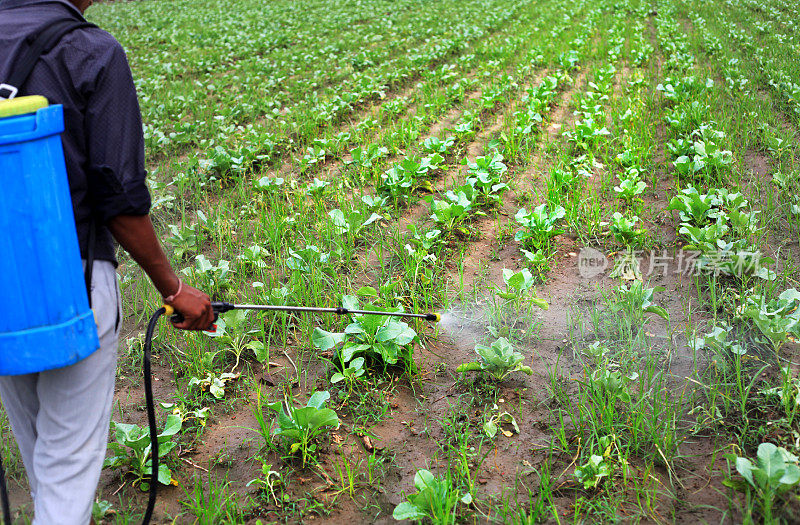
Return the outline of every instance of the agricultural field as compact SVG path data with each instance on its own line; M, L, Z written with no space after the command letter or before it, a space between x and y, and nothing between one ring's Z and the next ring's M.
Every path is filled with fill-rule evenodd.
M154 344L154 386L163 445L156 523L392 523L403 520L437 523L797 523L800 519L800 147L800 8L790 0L306 0L144 1L96 4L86 16L116 36L128 52L142 107L154 216L171 258L189 283L226 302L443 312L440 324L357 315L230 312L221 316L216 334L176 332L162 320ZM120 253L124 317L108 458L96 507L98 523L133 523L141 519L150 483L141 367L144 326L161 299L133 261ZM23 467L8 429L1 447L15 506L31 513Z

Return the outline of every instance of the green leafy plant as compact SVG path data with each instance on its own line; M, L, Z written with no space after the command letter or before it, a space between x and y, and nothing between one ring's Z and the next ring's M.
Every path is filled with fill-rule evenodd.
M424 469L417 472L414 479L414 483L417 493L406 495L407 501L400 503L393 512L393 519L419 521L426 519L437 525L449 525L455 522L455 510L459 502L466 504L472 503L472 497L470 493L462 495L454 488L448 472L448 477L443 480L438 479L429 471Z
M255 190L262 193L271 194L279 192L285 183L284 178L264 176L257 180L253 185Z
M619 212L615 212L612 216L610 223L600 223L604 225L608 224L609 228L609 232L616 241L625 246L634 246L640 238L646 234L647 230L643 228L636 228L639 218L637 215L629 218Z
M749 295L738 309L737 314L746 319L750 320L769 341L777 353L787 341L796 341L800 336L800 292L793 288L781 293L778 298L768 301L761 295L755 294Z
M463 191L460 191L456 194L450 191L445 200L436 200L431 197L425 198L430 202L431 208L431 219L446 232L451 232L457 229L459 225L468 219L472 204Z
M711 330L702 337L696 337L691 346L696 350L704 348L710 349L721 355L730 354L741 356L747 353L746 348L740 344L729 340L728 335L732 333L732 327L724 322L718 322Z
M365 217L360 211L353 209L346 213L339 209L333 209L328 214L331 219L335 229L338 234L350 233L355 236L359 236L366 227L384 218L382 215L373 212L369 217Z
M150 477L152 468L150 435L148 427L131 424L120 423L111 421L111 426L115 441L110 442L108 447L112 454L104 460L103 466L113 468L122 467L135 477L133 484L139 483L141 490L145 491L149 489L149 483L154 481L143 482ZM168 414L164 428L158 435L159 457L158 482L164 485L177 484L172 478L172 471L162 459L177 446L177 441L170 440L182 429L182 420L178 415Z
M462 162L467 166L469 173L466 182L476 190L483 204L499 204L502 193L507 189L508 185L501 182L501 178L507 171L507 167L503 162L503 156L494 149L490 155L482 156L478 156L474 162L466 159Z
M205 255L201 254L195 257L195 268L189 267L181 271L186 275L191 276L203 283L205 287L214 291L221 291L230 287L230 276L233 272L230 267L230 262L226 260L221 260L215 265L208 260Z
M549 307L548 303L543 299L536 297L534 288L535 280L529 269L524 269L518 272L503 268L502 275L505 286L505 291L496 288L496 295L503 300L512 302L518 307L523 301L528 302L546 311ZM527 296L530 290L534 292L532 297Z
M497 380L501 381L506 378L509 374L519 371L531 376L533 372L531 368L522 364L524 357L521 353L514 351L513 345L505 338L501 337L488 346L477 344L475 348L476 353L480 359L478 362L465 363L457 367L457 372L461 373L471 371L481 371L486 373Z
M744 492L754 491L759 498L760 508L765 524L777 524L783 522L779 517L773 515L780 497L800 482L800 467L798 467L798 457L783 448L770 443L761 443L758 448L755 462L735 454L726 454L726 459L734 464L736 470L746 483L733 479L727 480L726 485Z
M600 122L596 118L588 117L581 120L576 121L574 130L565 132L564 133L568 140L572 141L580 148L584 150L592 150L597 147L602 137L611 135L611 133L605 126L601 126Z
M447 155L455 142L455 137L452 136L448 136L443 139L436 137L430 137L424 140L422 146L423 150L430 153L436 153L442 155Z
M264 259L270 256L268 251L263 247L256 244L250 246L243 249L237 257L237 260L241 266L253 269L263 269L267 267L267 263Z
M281 488L284 484L282 475L277 471L272 469L272 465L259 456L257 459L261 462L261 477L255 478L249 481L246 486L254 486L267 493L277 507L281 506L275 490Z
M182 260L187 253L199 251L199 237L196 225L180 227L176 225L169 225L169 230L172 235L165 240L173 247L176 259Z
M614 306L615 311L622 311L630 319L638 319L645 313L653 313L666 320L670 319L666 309L653 303L653 296L656 291L664 291L663 287L646 288L642 282L637 280L628 286L622 285L615 288L615 292L618 298L618 302Z
M189 390L198 389L201 391L208 391L217 399L223 398L225 394L226 384L233 381L239 377L239 374L231 373L223 373L217 374L209 371L208 374L203 378L192 377L188 384Z
M363 168L369 168L376 164L378 160L388 156L388 148L381 146L378 144L370 144L365 147L359 146L351 150L351 160L348 162Z
M267 406L277 413L277 426L273 431L273 435L282 438L288 446L288 451L291 455L300 451L303 468L311 458L316 450L315 439L330 429L339 428L340 422L336 412L329 408L323 408L330 397L329 391L314 392L305 406L298 408L292 406L287 403L277 402Z
M547 249L551 238L564 232L556 228L557 222L566 215L566 210L561 206L556 206L552 211L548 211L546 204L541 204L529 212L524 208L520 209L515 215L515 219L522 227L515 235L515 240L522 243L526 248L539 249Z
M578 482L582 483L585 489L596 489L602 481L609 478L612 474L612 467L609 461L604 456L592 454L586 462L575 469L574 475Z
M204 368L210 374L216 376L212 369L212 362L220 352L228 352L233 354L236 360L230 372L235 372L239 365L243 353L247 350L252 350L259 362L263 362L266 357L266 350L263 344L253 337L260 332L256 329L248 329L247 317L250 311L241 309L234 309L220 315L216 322L216 330L206 334L216 339L218 345L216 351L205 352L201 361Z
M289 257L286 258L286 265L289 269L303 273L311 273L314 269L318 269L326 264L330 258L330 254L322 251L315 245L307 245L305 248L297 250L290 248L288 250Z
M497 405L495 404L491 410L490 410L482 428L487 437L494 438L499 430L505 437L512 437L514 433L519 434L520 430L516 420L513 415L506 411L501 411ZM514 431L502 429L503 424L511 425Z
M433 229L424 233L419 232L416 225L410 223L407 227L412 234L412 238L409 238L409 242L419 249L423 250L427 253L443 243L444 239L442 235L442 231L438 229Z
M639 195L643 193L647 186L645 182L641 180L641 171L635 167L631 167L626 170L625 174L619 177L621 183L613 188L620 198L629 202Z
M358 355L381 364L384 368L402 361L405 365L412 363L413 344L417 339L417 333L404 322L389 316L355 314L343 333L331 333L316 327L312 336L312 343L321 350L330 350L343 343L336 355L343 367ZM343 307L351 310L362 309L356 296L347 295L342 298ZM367 305L363 308L381 311L380 309Z
M586 384L593 395L593 399L600 400L608 405L612 405L619 401L627 404L631 402L631 396L628 387L630 382L639 378L637 373L628 376L617 370L613 371L606 368L601 368L594 371L586 382Z
M358 357L353 359L345 366L341 372L335 372L331 378L331 383L335 384L344 381L347 386L349 394L352 391L355 384L365 373L365 367L364 369L365 359L362 357Z
M192 409L182 402L178 403L160 402L159 405L164 409L181 418L184 426L188 423L192 424L196 424L201 427L205 427L207 419L211 408L207 407Z

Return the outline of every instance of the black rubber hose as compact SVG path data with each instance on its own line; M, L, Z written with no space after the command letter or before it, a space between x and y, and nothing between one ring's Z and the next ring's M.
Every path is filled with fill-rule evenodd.
M0 457L0 491L2 498L2 503L4 523L7 525L12 525L10 506L5 479L5 472L2 464L2 460Z
M150 319L147 328L143 353L143 369L147 416L148 420L151 445L152 467L147 508L142 521L143 525L149 524L152 516L157 495L159 448L152 387L151 360L151 348L153 335L159 319L167 311L161 306Z

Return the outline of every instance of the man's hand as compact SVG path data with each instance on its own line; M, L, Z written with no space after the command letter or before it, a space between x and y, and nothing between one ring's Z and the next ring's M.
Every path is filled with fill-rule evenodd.
M184 321L174 325L178 328L192 330L208 330L213 322L213 309L208 295L188 285L183 285L172 269L156 236L149 216L117 216L110 220L107 225L112 234L119 243L145 271L163 297L173 297L169 304L184 316Z
M183 321L173 324L176 328L188 330L209 330L214 322L214 315L209 296L203 292L185 284L182 284L180 293L175 296L169 304L184 317Z

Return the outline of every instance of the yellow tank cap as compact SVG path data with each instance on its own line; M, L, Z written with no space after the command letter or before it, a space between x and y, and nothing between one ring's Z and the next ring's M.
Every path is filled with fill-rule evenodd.
M36 112L38 110L49 106L48 100L42 96L35 95L33 96L27 96L16 98L10 100L0 99L0 118L12 117Z

